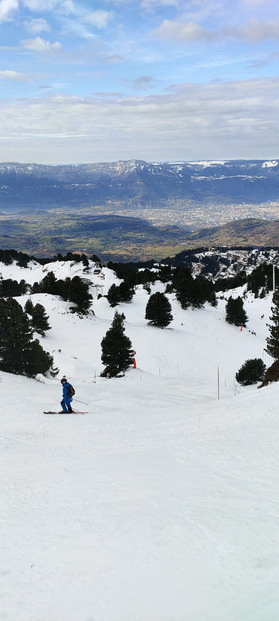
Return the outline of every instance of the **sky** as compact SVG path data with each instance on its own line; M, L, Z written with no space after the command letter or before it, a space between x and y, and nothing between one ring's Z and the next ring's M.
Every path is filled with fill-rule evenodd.
M31 162L46 164L73 164L103 161L142 159L149 162L212 159L274 159L278 158L279 104L279 4L276 0L123 0L0 0L0 161Z

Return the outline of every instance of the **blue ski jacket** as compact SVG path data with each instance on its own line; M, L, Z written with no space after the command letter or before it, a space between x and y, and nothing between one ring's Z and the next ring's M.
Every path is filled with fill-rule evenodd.
M70 386L69 382L67 382L63 384L63 390L62 388L63 395L63 399L65 400L69 398L68 391L69 386ZM72 401L72 397L70 397L71 399Z

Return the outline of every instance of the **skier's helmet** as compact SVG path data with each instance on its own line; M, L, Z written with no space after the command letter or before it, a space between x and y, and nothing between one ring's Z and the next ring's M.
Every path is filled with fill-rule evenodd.
M61 384L63 384L67 382L67 380L64 376L61 380Z

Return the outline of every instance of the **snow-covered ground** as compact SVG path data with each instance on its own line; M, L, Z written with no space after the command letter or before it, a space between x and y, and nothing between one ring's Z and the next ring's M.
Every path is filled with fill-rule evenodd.
M104 268L105 280L91 274L94 314L82 319L68 311L68 304L48 294L33 295L32 300L45 306L52 329L40 343L53 355L60 372L56 379L32 379L1 373L1 522L0 621L279 621L279 516L278 383L259 390L256 386L244 388L235 383L235 373L247 358L261 357L268 366L273 361L264 351L271 296L263 300L247 296L245 302L250 324L242 330L225 323L225 299L220 299L217 307L183 311L171 294L173 321L165 331L148 326L144 316L148 293L139 286L132 303L119 305L118 310L126 314L126 331L136 351L137 369L131 368L123 379L101 379L101 340L110 326L115 312L104 297L97 300L98 292L105 292L115 278L112 272ZM25 279L29 283L40 280L51 268L59 278L82 273L80 266L66 263L43 268L35 264L25 269L0 265L3 278ZM77 389L74 407L89 410L85 416L45 416L43 409L60 409L61 390L60 379L64 373ZM151 289L164 291L163 283L156 283ZM24 305L28 295L16 299ZM220 379L219 400L217 382L218 370Z

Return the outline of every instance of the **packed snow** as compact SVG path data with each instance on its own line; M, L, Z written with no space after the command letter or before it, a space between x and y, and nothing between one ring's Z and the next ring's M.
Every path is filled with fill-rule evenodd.
M69 312L69 303L48 294L26 295L16 299L24 306L28 296L46 308L51 328L40 342L51 353L60 371L56 378L38 377L34 379L1 373L1 584L0 621L277 621L279 617L279 516L278 383L258 390L257 386L243 388L235 382L235 374L247 358L261 357L268 367L273 361L265 352L272 294L263 300L246 294L244 305L249 317L249 324L242 330L225 322L226 298L230 295L243 295L244 288L220 295L217 309L207 304L204 309L183 311L173 295L169 295L174 319L167 329L149 327L144 317L148 294L140 285L132 302L116 308L126 316L125 329L136 352L136 368L129 369L123 379L101 379L101 340L111 325L115 311L102 296L116 279L113 272L103 267L102 278L89 270L94 312L83 318ZM52 268L58 278L83 274L81 265L68 262L41 266L35 262L24 268L0 265L3 278L24 279L31 284L39 280ZM77 390L73 404L76 409L89 411L84 415L44 415L43 410L60 410L61 388L60 379L64 374ZM157 281L151 288L152 292L165 290L165 285Z

